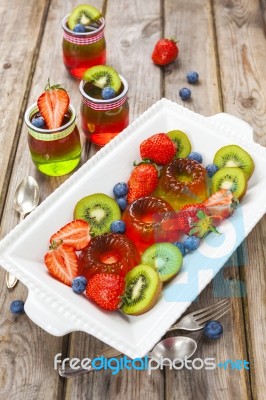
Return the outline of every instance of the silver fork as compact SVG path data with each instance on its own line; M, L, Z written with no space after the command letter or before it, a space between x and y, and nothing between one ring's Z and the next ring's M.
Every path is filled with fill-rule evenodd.
M179 329L190 331L194 331L202 329L207 321L220 318L228 312L230 311L231 307L229 299L225 299L217 303L207 307L190 313L186 315L177 323L173 325L169 328L167 332Z

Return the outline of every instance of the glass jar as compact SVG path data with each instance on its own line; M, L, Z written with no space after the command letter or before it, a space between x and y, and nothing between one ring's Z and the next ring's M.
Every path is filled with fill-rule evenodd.
M120 93L114 98L107 100L103 100L98 98L92 97L93 89L87 81L81 81L79 86L82 97L81 110L81 126L86 138L97 145L103 146L109 142L113 138L129 125L129 107L127 99L128 85L126 80L121 75L120 78L122 83Z
M39 112L37 104L36 103L29 107L25 114L25 122L28 128L28 143L32 160L38 170L43 173L50 176L62 176L72 171L79 164L81 153L81 147L79 131L76 125L76 114L72 105L69 105L68 113L65 116L62 127L54 129L43 129L35 127L31 122L33 117Z
M62 20L63 36L62 48L63 50L63 58L64 64L70 74L75 78L82 79L83 73L89 68L96 65L102 65L106 63L106 44L104 36L105 21L103 17L99 20L101 26L93 31L83 33L75 32L69 29L67 25L67 21L70 14Z

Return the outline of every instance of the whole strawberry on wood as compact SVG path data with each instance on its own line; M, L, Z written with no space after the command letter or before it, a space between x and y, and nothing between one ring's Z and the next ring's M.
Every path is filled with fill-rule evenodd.
M155 165L147 161L145 161L136 165L136 166L131 173L128 183L128 191L127 200L129 204L138 199L142 197L148 196L154 191L158 184L159 180L158 171Z
M163 38L158 41L155 46L152 55L152 60L156 65L160 65L162 66L167 65L174 61L177 57L179 52L179 50L174 39Z
M159 133L154 135L143 141L140 145L140 154L143 159L148 159L153 162L159 165L164 165L171 161L175 155L177 150L174 142L170 139L168 135L164 133Z
M62 124L65 115L68 109L70 101L69 97L66 91L62 88L60 84L50 85L49 79L45 89L45 90L39 97L37 101L37 105L40 113L44 120L49 130L50 129L54 129L59 128Z

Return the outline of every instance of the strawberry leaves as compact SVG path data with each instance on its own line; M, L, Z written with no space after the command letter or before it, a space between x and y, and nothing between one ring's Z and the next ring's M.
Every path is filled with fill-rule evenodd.
M213 220L212 217L207 216L201 209L200 211L198 211L196 215L198 219L198 221L190 224L194 227L189 231L189 236L195 235L196 236L200 238L204 238L209 232L213 232L220 235L220 233L213 224Z

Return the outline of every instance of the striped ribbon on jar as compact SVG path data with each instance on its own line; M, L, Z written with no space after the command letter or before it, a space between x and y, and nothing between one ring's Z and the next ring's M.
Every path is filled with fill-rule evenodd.
M72 35L67 32L64 29L64 34L63 32L64 38L65 40L71 43L81 45L85 45L98 42L99 41L104 37L104 32L103 30L98 33L94 35L88 36L84 36L84 37L76 35Z
M91 101L84 97L83 96L83 101L85 105L92 109L97 110L103 111L115 109L120 107L126 102L127 98L127 96L123 96L123 97L116 101L114 100L111 102L106 102L106 103L103 101L99 102L95 102Z

